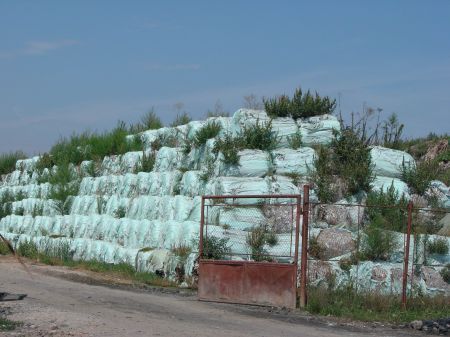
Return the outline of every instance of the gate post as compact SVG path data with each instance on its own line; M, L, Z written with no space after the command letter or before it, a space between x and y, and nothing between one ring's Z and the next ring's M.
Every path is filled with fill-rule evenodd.
M201 209L200 228L199 249L199 259L200 261L203 257L203 240L204 222L204 208L205 200L204 196L202 196L201 201Z
M305 309L307 302L307 271L308 235L309 206L309 185L304 185L303 206L302 236L301 249L301 270L300 293L300 307Z
M412 214L413 204L411 200L408 204L408 215L407 224L406 243L404 255L404 260L402 290L402 305L405 310L406 308L406 303L407 299L406 295L407 287L407 275L409 263L410 238L411 233L412 221Z

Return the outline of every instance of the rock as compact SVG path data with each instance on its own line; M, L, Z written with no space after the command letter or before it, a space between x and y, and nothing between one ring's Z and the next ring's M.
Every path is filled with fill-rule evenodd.
M316 209L316 219L319 221L323 220L332 226L337 226L352 229L358 229L358 222L361 221L364 214L364 209L357 206L350 206L347 200L343 199L335 204L329 205L320 205L314 209Z
M355 248L355 243L353 239L350 231L344 229L336 228L328 228L321 231L317 238L318 244L324 248L323 258L328 259L335 257L340 256L353 251Z
M375 265L372 270L372 272L371 279L380 282L385 281L387 277L387 271L380 266L379 265Z
M401 178L402 174L402 163L405 163L406 166L410 165L414 166L415 162L412 156L405 152L397 150L390 149L378 146L373 146L370 153L371 155L372 162L374 165L374 173L378 176L383 176L393 178Z
M423 326L423 322L420 320L415 320L410 323L411 328L415 329L416 330L421 330Z
M425 192L425 196L429 198L433 198L437 199L440 203L442 208L443 207L450 207L450 188L446 186L443 182L436 180L432 180L429 187Z
M428 161L434 160L438 155L444 152L448 149L448 140L446 139L441 139L435 144L429 148L424 156L422 156L421 160Z
M442 227L438 232L437 235L445 236L449 236L450 238L450 213L447 213L444 218L443 218L439 221L439 225L443 226Z
M427 288L442 289L443 291L450 292L450 284L446 283L443 279L439 272L434 269L434 268L426 266L422 266L421 270L422 272L423 278L427 287Z

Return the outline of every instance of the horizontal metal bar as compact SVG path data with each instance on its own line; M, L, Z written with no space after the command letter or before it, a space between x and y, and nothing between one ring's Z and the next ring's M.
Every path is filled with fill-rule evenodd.
M292 267L295 264L291 263L269 262L246 261L221 260L205 259L201 259L200 258L199 263L210 264L231 265L267 265L272 267L274 266L284 268Z
M298 198L302 196L299 194L267 194L265 195L209 195L203 196L203 198L208 199L233 199L252 198Z

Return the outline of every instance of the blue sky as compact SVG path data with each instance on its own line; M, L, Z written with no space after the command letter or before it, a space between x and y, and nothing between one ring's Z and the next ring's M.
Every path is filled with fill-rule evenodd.
M220 100L225 110L233 112L242 106L242 96L252 93L261 97L292 92L298 85L341 99L341 109L344 114L361 111L363 104L383 108L384 117L395 111L405 125L407 137L427 135L431 131L438 133L450 132L450 1L256 1L43 1L0 1L0 152L22 149L29 154L44 152L60 137L88 129L101 131L113 127L118 119L133 122L153 105L165 122L170 122L176 114L175 103L181 102L194 119L199 119Z

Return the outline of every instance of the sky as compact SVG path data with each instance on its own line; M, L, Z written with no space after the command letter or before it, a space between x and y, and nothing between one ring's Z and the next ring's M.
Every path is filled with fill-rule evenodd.
M219 102L231 114L243 106L243 96L253 94L259 97L269 97L283 93L290 94L300 86L340 100L339 108L345 116L362 111L363 105L383 109L382 119L394 112L405 125L405 137L426 136L429 132L445 133L450 131L450 1L375 0L361 1L266 1L262 0L192 1L116 1L112 0L48 1L0 0L0 153L21 150L30 155L46 152L59 138L87 130L102 132L113 127L119 119L133 124L144 113L153 107L165 123L170 123L177 114L177 102L195 119L200 119Z

